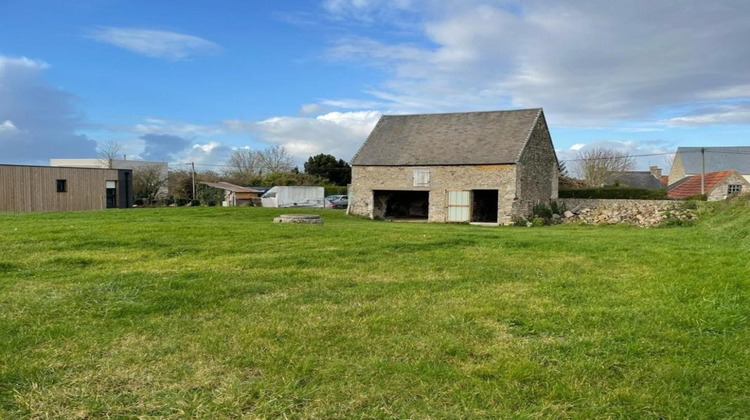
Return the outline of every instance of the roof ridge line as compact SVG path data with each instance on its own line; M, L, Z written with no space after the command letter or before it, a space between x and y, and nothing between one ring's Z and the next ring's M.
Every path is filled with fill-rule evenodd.
M475 111L461 111L449 112L427 113L401 114L382 114L383 117L392 117L415 116L442 115L466 114L479 113L489 113L512 112L517 112L530 111L534 110L541 111L543 108L524 108L522 109L493 110Z

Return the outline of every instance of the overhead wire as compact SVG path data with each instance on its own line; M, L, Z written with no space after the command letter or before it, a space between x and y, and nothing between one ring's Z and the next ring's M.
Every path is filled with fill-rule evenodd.
M584 158L578 158L560 159L560 161L568 162L597 160L614 159L620 159L646 157L675 155L677 152L663 152L661 153L655 153L641 154L606 157L596 158L598 157ZM184 165L189 166L193 164L196 166L224 168L228 166L225 164L192 163L193 162L180 162L178 163L168 163L172 166L179 166ZM718 150L707 148L705 148L704 153L727 154L733 154L750 155L750 151L746 151L736 150L732 151L726 150ZM700 147L693 150L687 150L680 153L701 153ZM342 170L346 168L334 167L323 167L322 169L334 170L338 169Z

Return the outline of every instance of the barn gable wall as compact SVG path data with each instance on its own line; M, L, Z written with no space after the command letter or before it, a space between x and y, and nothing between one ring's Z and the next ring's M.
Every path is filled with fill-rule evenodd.
M546 122L542 114L536 124L522 153L518 163L517 192L518 199L516 213L524 215L530 214L533 205L539 203L548 203L550 199L558 198L558 163Z

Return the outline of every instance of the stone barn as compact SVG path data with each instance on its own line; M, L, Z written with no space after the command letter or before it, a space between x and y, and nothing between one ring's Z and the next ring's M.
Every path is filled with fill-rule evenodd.
M383 116L353 159L349 210L350 214L376 218L446 222L473 222L511 224L515 218L528 217L534 204L547 203L558 196L558 162L542 109L503 111Z

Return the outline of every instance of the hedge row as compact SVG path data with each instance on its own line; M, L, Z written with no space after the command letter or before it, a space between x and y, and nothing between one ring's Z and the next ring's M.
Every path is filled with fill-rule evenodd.
M617 187L617 188L607 187L603 188L573 189L565 190L559 190L558 198L599 199L629 199L652 200L665 200L668 198L666 189L652 189L630 188Z

